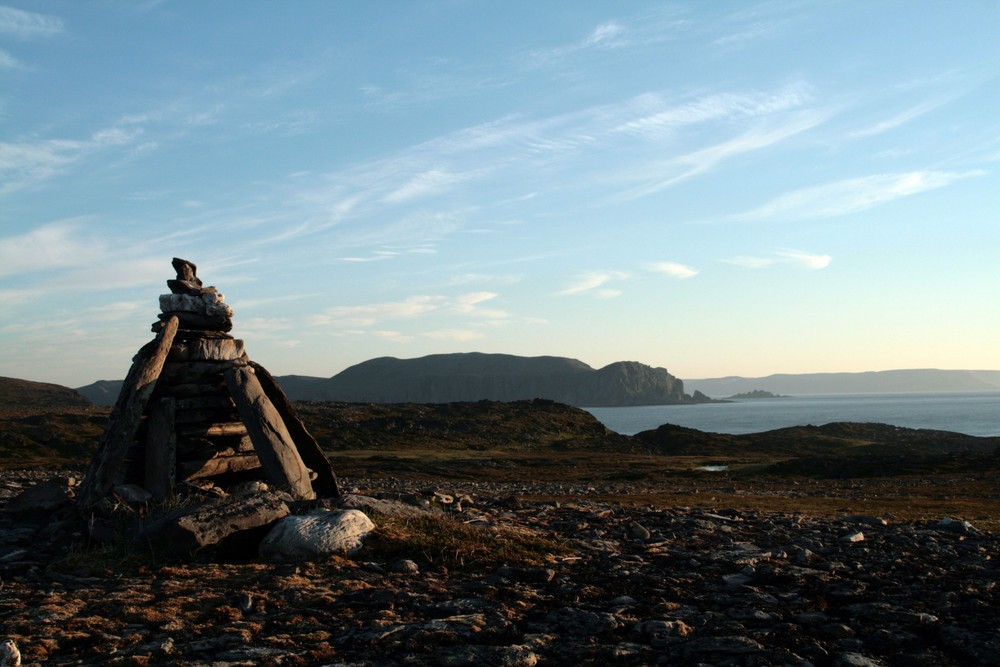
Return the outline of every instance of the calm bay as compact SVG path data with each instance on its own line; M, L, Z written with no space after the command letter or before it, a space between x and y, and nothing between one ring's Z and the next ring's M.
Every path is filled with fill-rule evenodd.
M733 434L752 433L800 425L821 425L833 422L873 422L905 427L950 431L979 436L1000 436L1000 392L982 393L932 393L801 396L766 399L738 400L728 403L624 407L585 408L608 428L621 434L630 435L668 423L710 432Z

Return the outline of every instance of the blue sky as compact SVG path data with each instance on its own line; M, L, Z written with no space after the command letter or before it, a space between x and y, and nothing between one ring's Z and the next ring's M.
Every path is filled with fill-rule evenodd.
M617 360L640 360L684 378L927 367L1000 369L1000 186L1000 3L993 1L575 2L190 2L37 0L0 6L0 375L76 386L125 376L135 351L148 340L174 255L198 263L200 278L224 292L250 356L276 374L328 376L368 358L471 351L575 357L597 368Z

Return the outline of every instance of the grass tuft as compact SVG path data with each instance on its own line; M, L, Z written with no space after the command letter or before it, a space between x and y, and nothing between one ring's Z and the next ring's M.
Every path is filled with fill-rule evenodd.
M503 565L536 565L550 562L556 557L569 554L573 551L569 545L539 536L530 532L492 526L467 524L450 517L399 518L373 513L372 518L378 527L366 540L363 548L355 555L356 559L392 562L402 559L410 559L423 566L442 567L452 570L487 570Z

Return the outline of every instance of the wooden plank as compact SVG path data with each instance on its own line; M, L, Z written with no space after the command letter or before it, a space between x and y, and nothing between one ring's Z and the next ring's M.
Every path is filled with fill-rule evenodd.
M228 389L224 395L205 395L197 397L181 398L176 398L176 409L180 412L188 410L217 409L227 409L235 411L235 406L228 394Z
M146 427L144 488L152 494L159 503L172 496L176 478L176 449L177 439L175 429L175 398L162 398L152 403L149 409Z
M163 365L162 378L165 383L177 385L184 384L216 383L220 381L225 370L231 367L248 365L245 356L240 358L226 361L170 361Z
M231 436L244 436L248 434L247 426L242 422L226 422L222 423L211 423L195 424L188 426L181 426L178 433L183 437L208 437Z
M315 439L307 430L290 400L267 370L258 363L250 361L250 365L267 396L278 411L295 444L299 454L306 466L316 474L316 479L312 481L313 488L320 497L339 497L340 493L336 477L332 466Z
M262 468L259 459L255 453L224 456L221 455L210 459L185 461L180 464L180 469L182 481L187 481L230 473L242 472Z
M183 424L186 425L202 423L231 422L238 418L235 407L231 405L226 409L188 409L176 411L175 422L179 425Z
M109 418L105 431L99 443L97 451L81 486L78 506L85 511L95 503L109 495L113 488L115 475L122 463L129 445L133 443L143 414L155 387L178 327L178 318L170 318L155 339L141 348L133 360L133 364L122 386L121 392Z
M231 403L227 386L225 384L224 379L221 375L212 382L198 383L168 383L161 378L157 385L157 395L174 397L180 399L200 400L202 398L209 398L222 397Z
M297 452L296 447L279 413L268 398L252 370L246 367L229 368L225 374L227 384L266 475L271 482L281 488L285 488L297 499L315 499L308 470Z
M219 452L227 449L231 450L233 449L228 443L219 441L239 441L235 438L213 438L197 437L189 438L179 435L177 442L177 455L178 461L193 460L203 460L211 458L219 454Z

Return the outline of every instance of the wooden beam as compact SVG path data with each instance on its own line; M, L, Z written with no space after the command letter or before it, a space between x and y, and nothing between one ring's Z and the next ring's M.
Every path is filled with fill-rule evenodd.
M172 317L166 321L164 326L155 339L141 348L135 357L112 412L94 458L80 489L79 506L84 511L111 493L114 485L113 478L124 460L128 447L134 442L140 422L178 328L178 318Z
M152 494L159 503L172 496L176 478L176 450L177 438L175 428L175 398L161 398L150 405L146 427L144 488Z
M320 497L339 497L340 493L336 477L332 466L315 439L307 430L290 400L267 370L258 363L250 361L250 365L267 396L278 411L296 446L298 452L306 466L316 474L316 478L313 482L313 488Z
M286 488L296 499L312 499L316 497L311 484L309 474L280 415L265 393L252 369L244 366L226 369L225 378L234 402L246 428L265 473L270 481L279 487Z
M164 366L162 372L164 382L174 385L201 384L210 384L219 382L225 369L234 366L247 366L247 359L244 357L225 361L168 361Z
M211 423L195 424L188 426L181 426L178 433L183 437L210 437L233 436L244 436L248 434L248 430L246 426L243 422L226 422L222 423Z
M262 468L256 453L251 452L246 454L223 455L204 460L196 460L186 461L181 464L181 474L183 481L187 481L229 473L242 472Z

